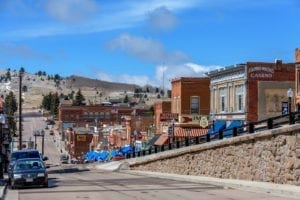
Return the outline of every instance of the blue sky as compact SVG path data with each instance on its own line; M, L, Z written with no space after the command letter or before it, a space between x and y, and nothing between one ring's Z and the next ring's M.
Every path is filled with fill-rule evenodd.
M200 76L209 71L220 67L253 61L274 62L275 59L281 59L285 62L294 62L294 48L300 48L300 2L296 0L163 0L120 0L116 1L96 0L0 0L0 68L19 69L23 66L27 72L34 73L40 70L45 71L49 74L59 74L63 76L78 75L103 80L116 82L133 83L141 85L150 84L158 86L168 85L171 78L186 76Z

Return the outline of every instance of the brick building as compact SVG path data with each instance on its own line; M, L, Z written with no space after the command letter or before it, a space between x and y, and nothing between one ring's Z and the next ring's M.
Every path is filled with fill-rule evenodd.
M245 64L241 64L224 68L219 70L212 71L207 74L211 79L210 89L211 97L211 118L214 120L223 120L227 121L227 125L233 121L236 120L247 122L255 121L282 114L282 102L288 102L287 91L290 88L294 89L295 75L295 63L289 63L283 64L281 60L276 60L275 63L257 62L248 62Z
M168 142L172 142L175 140L180 140L193 137L204 136L207 132L208 123L208 119L210 104L209 91L210 78L206 77L179 77L181 78L176 78L171 81L172 86L171 105L171 112L170 114L165 111L162 114L168 118L167 125L168 130L162 132L165 133L161 135L155 143L157 145L162 145ZM162 120L160 117L160 123ZM158 116L157 112L155 115ZM156 110L160 111L159 109Z
M97 129L93 132L98 134L98 138L94 138L91 145L95 148L99 147L101 142L106 144L106 147L111 149L118 148L125 145L130 144L134 145L135 142L147 140L149 135L149 127L153 126L154 122L153 119L153 115L148 112L150 111L146 109L127 107L129 106L112 105L110 104L82 106L73 106L67 101L63 101L59 107L59 117L60 129L62 133L62 140L64 141L68 134L67 132L69 128L82 128L97 127ZM103 128L108 127L110 128Z
M171 112L173 113L177 113L180 115L185 114L190 115L188 114L203 115L209 115L210 101L210 91L209 89L210 79L206 77L179 77L181 78L176 78L171 81L172 87L172 93L171 98L172 103Z
M171 121L161 121L161 117L163 113L171 113L171 101L159 101L154 104L154 117L155 129L155 133L160 133L167 132L167 128L170 122Z
M93 141L98 139L98 135L93 133L90 129L84 128L78 128L72 129L74 128L68 128L66 131L66 144L67 150L71 158L71 160L81 160L86 153L90 150L94 148L94 146Z

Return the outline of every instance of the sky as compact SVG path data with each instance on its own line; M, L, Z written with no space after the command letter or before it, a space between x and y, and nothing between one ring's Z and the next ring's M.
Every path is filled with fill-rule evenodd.
M179 77L200 77L212 70L249 61L274 62L276 58L285 62L295 62L295 49L300 47L300 0L147 0L27 0L0 0L0 68L18 70L22 67L29 73L43 71L51 75L58 74L63 77L77 75L106 81L137 84L141 86L150 85L169 88L171 79Z

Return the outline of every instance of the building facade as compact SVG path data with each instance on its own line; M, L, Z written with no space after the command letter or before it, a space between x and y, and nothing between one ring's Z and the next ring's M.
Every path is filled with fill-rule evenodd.
M209 115L210 101L209 97L210 92L209 87L210 82L210 78L206 77L179 77L181 78L176 78L171 81L172 87L172 92L171 99L172 103L171 110L172 113L177 113L180 115L186 114L189 115Z
M162 145L168 142L173 142L177 140L183 140L188 139L190 142L190 139L196 137L203 136L207 133L209 124L208 123L208 119L210 104L209 94L210 90L209 89L210 79L207 77L180 77L172 80L171 108L171 112L161 111L159 118L159 122L163 125L163 129L162 134L155 143L155 145Z
M167 132L167 128L171 120L165 120L161 119L164 114L170 114L171 112L171 101L159 101L154 104L154 117L155 129L155 133L165 133Z
M300 49L298 48L296 48L295 51L295 61L296 73L295 80L296 78L295 84L296 82L295 87L295 102L296 108L299 112L300 108Z
M236 120L243 121L247 123L250 122L264 119L282 114L282 103L288 101L287 90L290 88L294 90L295 74L295 63L289 63L283 64L281 60L277 60L273 63L259 62L248 62L245 64L240 64L209 72L207 75L211 78L210 91L211 106L210 110L211 120L224 120L228 122Z

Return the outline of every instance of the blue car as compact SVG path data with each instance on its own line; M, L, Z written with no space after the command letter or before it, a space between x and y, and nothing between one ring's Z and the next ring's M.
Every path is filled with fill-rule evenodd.
M31 186L39 186L48 187L48 175L45 164L44 163L40 158L26 158L24 159L20 159L16 161L9 176L11 189L15 189L20 187Z
M8 180L10 184L11 179L10 179L12 171L12 170L14 166L17 161L17 160L21 159L30 158L36 158L40 159L44 161L48 160L48 157L46 156L42 156L40 152L38 150L34 149L25 149L21 150L13 151L10 156L8 168Z

